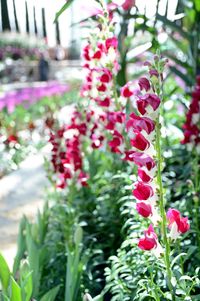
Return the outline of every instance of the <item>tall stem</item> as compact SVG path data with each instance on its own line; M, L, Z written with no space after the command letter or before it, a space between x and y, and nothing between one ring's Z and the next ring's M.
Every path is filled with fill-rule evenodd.
M200 248L200 231L199 214L199 194L200 190L199 175L199 157L197 153L195 153L194 168L194 198L193 196L195 211L196 228L197 234L197 239L198 245Z
M162 173L162 166L161 145L160 143L161 139L161 133L160 128L159 115L156 121L156 143L157 163L157 181L159 188L159 202L161 218L161 226L163 238L163 241L165 248L164 258L165 262L168 280L169 289L170 289L172 296L172 300L175 300L175 295L174 297L172 282L171 284L172 274L170 264L170 245L169 240L167 236L167 222L165 209L163 188L162 179L161 171Z

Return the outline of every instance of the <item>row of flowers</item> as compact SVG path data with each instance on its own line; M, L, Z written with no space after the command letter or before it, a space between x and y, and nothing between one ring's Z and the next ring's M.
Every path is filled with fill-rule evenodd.
M180 234L189 231L188 217L182 217L179 211L175 209L169 209L166 215L165 208L165 202L162 190L162 183L161 174L162 168L160 144L160 127L159 114L161 103L160 98L164 67L167 61L156 55L153 63L145 62L145 66L149 68L149 79L145 77L140 78L138 82L139 89L134 87L134 82L129 82L121 89L119 98L116 86L116 76L119 69L118 56L118 41L113 32L113 24L112 17L107 13L107 8L103 7L104 15L100 14L100 26L94 29L83 50L84 68L86 72L86 80L82 88L81 95L90 101L87 111L82 115L76 110L70 124L51 135L50 141L53 145L52 152L52 162L54 169L58 174L60 181L57 186L62 189L66 187L68 182L75 176L78 182L85 186L89 175L84 172L82 164L84 154L82 145L85 136L91 141L90 146L94 149L100 148L104 149L109 148L111 152L118 153L123 160L131 162L138 166L138 181L134 185L133 195L137 201L136 210L142 217L150 219L152 223L145 232L145 237L140 239L138 245L142 250L154 250L157 256L164 251L159 242L153 227L157 227L162 224L164 244L169 243L166 231L167 220L171 239L176 239ZM135 112L127 114L127 106L131 105ZM65 147L60 148L60 144Z
M57 82L49 82L45 84L38 86L27 87L13 91L5 93L4 95L0 97L0 112L4 109L6 109L8 113L10 113L14 112L16 106L21 105L28 107L32 104L37 102L43 98L45 97L49 97L58 95L62 95L68 91L69 90L69 86L65 84L61 84Z

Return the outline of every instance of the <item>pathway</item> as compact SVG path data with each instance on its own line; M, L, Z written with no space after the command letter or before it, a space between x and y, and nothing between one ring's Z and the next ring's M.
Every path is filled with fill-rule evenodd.
M0 250L7 260L11 268L16 251L16 243L19 223L22 216L25 215L33 220L39 207L42 208L44 201L44 188L48 183L43 166L43 153L39 153L35 155L31 155L24 161L20 165L19 169L4 177L0 181Z

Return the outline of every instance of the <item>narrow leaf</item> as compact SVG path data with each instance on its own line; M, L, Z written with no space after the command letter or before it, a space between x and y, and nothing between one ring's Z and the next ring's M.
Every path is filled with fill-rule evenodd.
M11 274L8 266L6 261L2 255L1 253L0 256L0 280L2 285L3 291L6 291L8 287L9 283L10 276Z
M11 277L11 301L22 301L21 294L21 289L20 287L12 276Z
M72 3L74 0L68 0L56 14L54 21L54 23L55 23L63 12L67 9L68 9L68 8Z
M59 291L60 285L57 286L48 291L40 300L41 301L54 301Z

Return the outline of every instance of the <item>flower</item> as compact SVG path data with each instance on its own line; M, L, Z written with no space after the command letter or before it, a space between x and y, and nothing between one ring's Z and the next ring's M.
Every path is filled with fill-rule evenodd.
M124 10L128 10L132 8L135 4L135 0L125 0L122 5L122 7Z
M144 231L144 238L142 238L139 240L138 247L143 250L148 250L148 251L153 249L157 247L157 236L152 225L150 225L148 229Z
M142 168L139 168L138 171L138 176L140 179L141 180L146 183L150 182L152 179Z
M133 191L133 195L139 200L146 200L150 198L154 194L153 190L151 186L143 183L144 182L138 182L137 184L136 182L135 189Z
M130 87L130 82L126 84L121 88L121 96L127 98L131 97L133 95L133 91L131 91L129 87Z
M184 138L181 142L182 144L186 144L190 152L194 147L198 154L200 154L200 82L200 76L197 76L196 82L197 81L195 88L192 94L192 100L187 113L186 117L186 121L184 125L183 126L184 134Z
M113 135L113 139L112 140L108 142L108 144L110 147L112 152L117 153L121 153L121 149L120 149L123 143L123 137L119 132L115 130Z
M152 208L150 204L143 202L139 202L137 203L136 204L136 209L138 213L142 216L146 218L150 216L152 213Z
M131 158L134 163L138 166L141 167L145 167L148 171L152 170L155 166L155 161L148 155L144 153L138 152L131 152L133 153L129 153L129 158Z
M136 136L129 141L131 141L131 145L139 150L143 151L147 149L147 147L148 149L150 145L149 141L139 132L140 131L134 130L134 136Z
M114 47L112 48L117 49L118 45L118 40L115 36L111 38L107 38L105 42L106 49L109 50L109 48Z
M128 133L128 134L132 131L130 130L136 129L141 132L142 131L144 130L147 134L150 134L155 128L155 124L153 120L149 118L145 117L141 117L136 115L135 113L131 113L129 117L131 118L126 122L126 129Z
M150 109L153 109L153 111L156 111L158 108L160 104L160 99L157 95L153 94L146 94L145 96L141 96L137 101L137 107L139 112L143 115L147 113L151 112Z
M188 222L188 218L186 217L181 217L181 215L179 211L175 209L172 209L170 208L167 213L167 218L169 223L168 226L171 231L170 235L172 239L176 239L179 235L180 234L186 233L190 228L190 226Z
M140 88L140 90L144 90L142 89L146 90L146 92L151 89L150 83L148 79L144 77L143 77L141 78L140 78L138 83Z
M101 75L100 80L102 83L109 83L110 82L112 78L112 74L111 73L108 69L104 68L103 70L103 74Z

